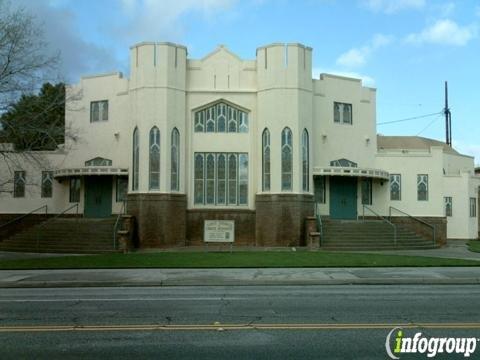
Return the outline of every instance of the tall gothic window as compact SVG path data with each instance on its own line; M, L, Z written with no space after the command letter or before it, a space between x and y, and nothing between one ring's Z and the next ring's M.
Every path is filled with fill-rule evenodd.
M263 151L262 166L262 191L270 191L270 179L271 175L270 168L271 167L270 160L270 133L267 128L263 131L262 138L262 147Z
M179 191L179 184L180 152L180 135L178 129L174 128L171 135L171 191Z
M26 172L24 171L14 171L14 197L25 197L25 190L26 176Z
M401 200L401 175L399 174L391 174L390 177L390 199L393 200Z
M195 153L194 158L194 200L195 204L204 205L224 205L248 205L248 153Z
M292 151L292 131L287 127L283 129L281 136L281 187L282 191L292 191L292 178L293 180L292 172L293 168L292 164L293 160Z
M133 161L132 168L133 172L132 177L132 190L138 190L139 186L139 139L138 128L135 128L134 132L133 133L133 154L132 159L133 157L132 163Z
M160 130L155 126L150 130L149 139L149 190L159 190L160 186Z
M42 171L41 195L42 198L50 198L52 197L53 177L53 171Z
M309 192L309 137L308 132L305 128L302 135L302 181L303 191Z
M417 200L422 201L427 201L428 199L428 175L424 174L421 174L417 175Z

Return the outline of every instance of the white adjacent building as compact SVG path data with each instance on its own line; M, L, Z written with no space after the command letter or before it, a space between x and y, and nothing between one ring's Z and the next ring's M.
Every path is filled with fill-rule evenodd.
M356 219L364 216L391 216L408 219L412 216L438 226L438 238L478 238L477 202L480 179L474 172L474 159L458 152L441 142L420 137L378 136L376 126L376 89L362 86L361 80L326 74L312 80L312 49L300 44L271 44L257 48L255 60L243 60L222 45L202 59L188 59L186 47L170 43L140 43L130 48L130 78L117 73L83 77L79 83L68 88L68 95L74 95L66 108L66 127L73 137L67 137L64 147L55 152L43 152L44 166L20 159L10 173L3 167L2 173L12 177L12 192L0 194L0 213L26 213L47 203L49 212L59 213L74 203L79 203L79 212L86 217L104 217L121 212L126 199L126 211L136 217L139 245L143 247L163 247L202 243L204 220L235 220L235 243L263 246L297 246L305 243L305 219L318 211L323 219Z

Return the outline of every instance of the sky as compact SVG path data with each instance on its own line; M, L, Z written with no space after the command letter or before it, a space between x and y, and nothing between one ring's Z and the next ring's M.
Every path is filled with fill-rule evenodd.
M444 80L449 83L449 103L452 114L452 135L454 147L463 153L474 156L476 164L480 164L480 117L478 109L480 102L480 23L480 0L447 1L441 0L173 0L15 0L15 6L21 6L34 15L43 31L50 51L59 51L61 55L61 72L68 83L76 83L82 75L116 71L121 71L128 77L129 46L142 41L171 41L187 46L189 58L201 58L222 44L242 58L254 60L257 47L274 42L299 42L313 48L313 75L316 79L323 72L361 78L364 85L377 88L377 132L386 135L418 135L445 141L445 123L442 115L420 116L441 112L444 105ZM418 119L388 124L380 124L413 117Z

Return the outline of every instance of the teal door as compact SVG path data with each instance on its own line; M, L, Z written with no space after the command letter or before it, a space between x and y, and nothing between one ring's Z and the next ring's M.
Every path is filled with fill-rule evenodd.
M330 177L330 217L333 219L357 219L357 179L348 177Z
M99 218L112 216L112 178L109 176L91 176L89 177L85 177L85 205L84 216L91 218Z

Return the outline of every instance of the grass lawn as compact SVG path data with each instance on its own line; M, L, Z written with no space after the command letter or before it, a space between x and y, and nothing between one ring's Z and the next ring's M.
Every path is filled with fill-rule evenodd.
M480 240L470 240L468 243L468 247L470 251L475 252L480 252Z
M70 268L74 269L89 268L240 268L307 267L393 267L402 266L411 267L420 266L424 267L433 266L480 266L480 262L467 260L409 256L353 253L328 252L324 251L312 252L273 252L263 251L253 252L208 252L171 252L116 254L77 256L8 260L0 261L0 269L65 269Z

